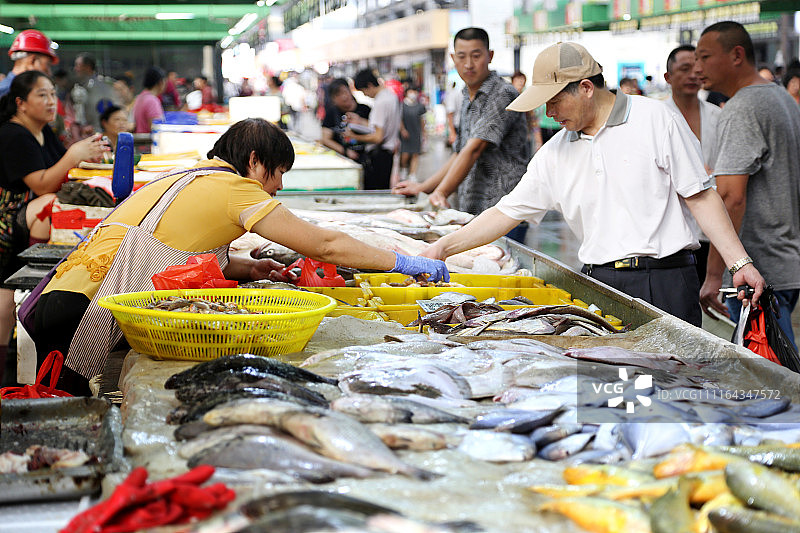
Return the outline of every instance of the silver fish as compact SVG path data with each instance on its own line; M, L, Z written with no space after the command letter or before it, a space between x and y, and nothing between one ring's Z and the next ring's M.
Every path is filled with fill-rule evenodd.
M531 434L530 438L535 444L538 450L549 444L557 441L576 433L580 432L583 426L582 424L565 424L561 425L553 425L536 428Z
M491 411L482 415L479 415L470 427L470 429L492 429L495 431L508 431L512 433L529 433L538 427L544 426L550 424L562 411L561 409L538 411L519 410L503 408Z
M284 413L280 417L278 427L325 456L376 470L407 475L421 479L432 479L435 474L415 467L401 460L373 433L366 427L351 417L335 412L313 412L306 410L297 410Z
M225 427L213 428L182 444L178 449L178 455L184 459L188 459L209 448L215 447L235 438L242 437L249 435L276 435L276 431L269 427L261 425L242 424L230 427Z
M577 453L584 449L594 435L586 433L578 433L567 437L559 441L550 444L539 450L538 455L541 458L553 461L564 459Z
M679 423L639 423L634 422L620 425L622 435L632 453L633 460L655 457L667 453L680 444L691 441L691 435L687 424Z
M280 471L313 483L321 483L328 482L340 477L366 478L375 474L372 470L351 464L334 461L316 454L293 439L277 435L249 435L228 441L217 447L204 450L190 459L188 465L192 467L203 464L226 468L245 469L267 469Z
M360 370L344 374L340 377L339 384L342 391L349 394L359 393L380 394L417 394L430 397L446 396L452 398L469 398L473 395L469 385L465 379L454 372L444 367L430 364L417 364L401 363L399 364Z
M469 423L468 419L444 411L403 397L385 395L383 396L363 394L342 396L331 403L331 409L352 416L363 423L387 423L391 424L403 422L420 424L441 423Z
M448 435L427 428L414 425L402 424L371 424L367 427L374 433L391 449L398 449L420 451L438 450L448 448L450 441Z
M459 451L475 459L491 462L503 463L510 462L520 462L527 461L533 458L536 452L534 444L527 437L506 433L500 433L488 430L470 430L464 437L458 447Z

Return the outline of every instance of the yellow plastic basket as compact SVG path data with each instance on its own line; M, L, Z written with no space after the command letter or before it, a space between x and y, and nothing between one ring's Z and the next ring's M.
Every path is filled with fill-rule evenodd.
M302 351L324 316L336 307L336 302L327 295L301 291L270 289L185 289L136 292L108 296L98 300L98 305L111 311L133 350L161 359L202 361L211 360L224 355L243 353L270 356ZM212 301L232 302L249 310L264 313L247 315L204 314L144 309L147 304L170 296L197 297Z

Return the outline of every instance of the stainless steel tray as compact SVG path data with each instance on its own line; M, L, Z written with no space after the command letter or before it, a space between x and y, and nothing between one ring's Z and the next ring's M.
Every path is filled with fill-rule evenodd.
M23 453L28 446L36 444L82 451L97 458L97 462L78 467L53 470L47 469L20 474L0 474L0 504L20 501L69 499L98 492L103 475L119 468L122 460L121 421L119 410L106 400L94 398L55 398L31 400L6 400L2 402L0 417L0 453L8 451Z

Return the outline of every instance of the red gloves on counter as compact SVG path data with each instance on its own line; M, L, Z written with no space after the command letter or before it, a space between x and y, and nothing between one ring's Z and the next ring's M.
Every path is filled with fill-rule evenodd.
M213 475L214 468L207 465L201 465L183 475L147 484L147 471L141 467L135 468L125 480L108 499L74 517L60 533L124 533L164 525L184 523L193 519L202 520L209 516L215 511L225 508L235 497L234 491L219 483L204 487L199 487Z

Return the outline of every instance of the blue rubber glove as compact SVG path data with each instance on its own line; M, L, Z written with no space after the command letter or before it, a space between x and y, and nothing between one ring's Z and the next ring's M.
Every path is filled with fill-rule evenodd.
M414 276L425 273L430 275L429 281L441 281L449 282L450 278L449 272L444 262L442 261L419 256L407 256L394 252L396 256L396 262L394 268L389 271Z

